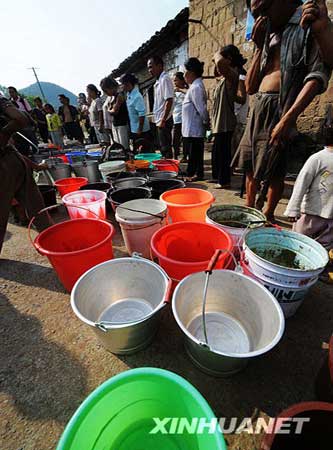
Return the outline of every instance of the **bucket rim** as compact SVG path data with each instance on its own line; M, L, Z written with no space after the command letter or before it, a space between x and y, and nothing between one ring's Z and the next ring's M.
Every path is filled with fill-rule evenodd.
M87 271L77 280L72 289L70 301L72 309L75 314L82 322L95 328L96 330L96 322L92 321L88 319L81 313L76 305L75 299L76 291L78 290L80 282L84 281L84 278L100 268L107 265L118 264L122 262L133 262L134 259L137 262L143 262L153 267L159 271L163 277L166 284L165 292L167 293L170 279L165 271L157 264L145 258L139 257L126 257L122 258L118 258L109 260L99 264L93 267ZM105 326L107 331L117 330L135 326L144 322L148 320L158 312L162 307L167 305L166 299L164 297L154 309L146 316L139 320L132 322L121 324L115 324L111 326Z
M113 237L116 232L114 226L110 223L106 221L98 219L86 218L80 218L78 219L70 219L60 223L51 226L39 233L36 237L33 242L36 248L42 255L49 256L71 256L78 255L88 250L93 250L105 244L109 240ZM104 227L106 224L109 228L109 232L107 236L103 240L96 244L90 247L83 249L70 252L58 252L47 250L40 246L39 242L41 238L45 236L50 229L60 228L64 226L68 223L78 222L79 221L85 221L103 223Z
M259 229L252 229L245 235L244 240L243 247L244 251L247 250L258 259L263 262L267 264L268 263L281 270L282 269L289 271L295 275L303 273L316 272L324 269L327 265L329 261L329 257L328 253L324 247L320 243L309 237L292 231L286 230L278 230L274 228L267 228L265 229L261 228ZM326 253L326 258L324 258L324 251L322 256L325 261L324 265L320 266L315 269L310 269L304 270L295 268L291 268L282 266L270 261L265 260L265 259L253 252L253 251L248 244L248 240L254 233L258 233L273 234L282 233L286 237L291 235L300 241L300 237L306 241L310 244L317 247L318 251L324 250Z
M214 195L210 192L210 191L198 188L188 188L186 187L184 188L169 190L165 192L160 196L160 200L164 201L168 206L173 206L185 208L189 208L201 206L205 206L205 205L214 203L215 199ZM205 192L209 197L209 199L196 203L188 204L183 204L171 202L164 198L165 196L170 195L177 193L177 194L182 193L179 191L185 191L183 190L201 192Z
M272 293L257 281L241 273L226 269L221 269L217 270L213 270L213 274L217 272L222 273L232 274L258 286L266 292L273 304L279 317L279 329L274 338L268 345L258 350L246 353L231 353L218 351L209 349L209 351L217 355L238 359L253 358L265 354L274 348L281 340L285 330L285 317L282 308ZM176 287L174 291L171 304L172 304L172 309L173 315L178 325L181 330L191 342L193 342L203 348L203 342L198 339L189 333L186 327L182 323L178 315L176 305L176 298L181 286L193 276L198 276L198 274L205 275L207 274L203 271L191 274L184 278Z
M214 213L214 212L219 210L220 209L225 210L229 210L233 208L246 212L253 213L253 215L266 221L267 220L265 215L260 211L255 209L255 208L248 207L241 205L213 205L207 210L206 217L217 225L227 229L231 232L237 230L244 230L244 233L247 232L252 229L262 228L264 224L255 224L251 226L254 228L247 227L249 228L233 227L232 227L228 225L221 224L217 222L212 218L209 215L209 213Z
M115 387L124 382L137 380L140 381L142 375L146 375L155 377L155 379L162 378L169 380L179 387L185 390L201 409L205 418L210 419L214 419L215 415L210 405L203 395L188 381L179 375L171 371L154 367L142 367L124 371L110 378L99 386L89 394L77 409L67 424L63 432L57 445L56 450L64 450L68 448L68 444L73 442L74 437L83 420L87 417L92 408L91 407L96 405L99 401L101 397L110 392L110 388ZM216 450L227 450L224 438L222 433L216 433L213 435L215 438Z
M75 191L65 194L62 198L62 202L67 206L72 207L81 206L83 205L78 205L77 203L71 203L71 201L67 199L69 198L73 195L75 194L79 194L83 195L91 193L101 195L101 197L99 200L87 201L84 205L90 205L97 204L106 200L107 196L106 192L98 190L94 190L90 189L92 190L81 190Z
M133 219L129 218L125 219L119 215L118 207L115 214L115 218L120 225L124 224L137 225L149 224L153 224L157 223L166 219L167 215L167 207L164 203L156 199L148 198L146 199L131 200L121 204L119 206L120 209L125 208L127 203L143 200L147 200L156 202L160 202L164 208L162 211L154 213L156 216L154 216L147 212L146 214L142 212L142 217L137 219ZM159 215L164 217L155 217Z
M224 237L228 240L228 246L227 250L232 251L233 247L233 242L231 236L227 233L221 229L211 224L203 222L174 222L176 223L169 224L156 231L153 235L151 239L151 248L154 254L159 256L160 252L156 248L155 244L155 240L159 234L163 234L166 228L170 229L171 227L175 229L182 226L190 224L201 225L207 226L222 233ZM178 261L168 257L168 256L163 255L164 260L175 265L183 265L185 262L187 266L193 267L202 266L203 263L207 263L207 267L210 259L197 262ZM226 253L219 258L228 258L228 254Z
M68 183L68 180L74 180L78 183L83 182L88 182L88 178L84 177L67 177L69 178L64 178L56 180L54 183L55 186L65 187L64 186L72 185L75 183ZM67 181L67 184L63 182Z

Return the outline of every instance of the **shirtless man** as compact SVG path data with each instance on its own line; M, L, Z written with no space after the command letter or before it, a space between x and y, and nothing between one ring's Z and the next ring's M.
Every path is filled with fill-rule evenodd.
M320 48L324 61L333 69L333 24L328 15L328 11L325 0L309 0L304 4L301 25L305 28L310 26L313 34Z
M254 207L258 190L266 171L267 163L267 152L273 149L276 156L274 167L270 175L267 202L264 212L268 220L274 220L274 212L283 193L290 139L296 127L297 118L313 100L315 96L326 91L331 72L322 61L315 41L308 35L306 50L299 44L305 41L305 31L300 25L302 15L301 0L248 0L248 4L256 21L254 26L252 38L257 47L246 81L247 92L255 98L245 132L238 150L239 161L238 166L246 172L247 206Z

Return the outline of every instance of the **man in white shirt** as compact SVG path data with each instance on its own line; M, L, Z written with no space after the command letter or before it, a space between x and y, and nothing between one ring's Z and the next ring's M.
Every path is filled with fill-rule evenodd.
M162 59L158 56L154 56L148 60L147 66L150 73L153 77L156 77L156 82L154 86L154 106L153 111L155 124L156 124L161 153L165 158L172 158L173 154L172 149L172 140L173 118L172 118L174 98L174 88L173 83L169 75L164 70L164 64Z

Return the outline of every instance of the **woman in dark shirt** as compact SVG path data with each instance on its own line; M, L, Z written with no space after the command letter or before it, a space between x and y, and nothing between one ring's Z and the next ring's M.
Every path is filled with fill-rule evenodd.
M106 77L101 81L100 86L104 93L113 98L111 102L109 111L113 118L112 130L114 142L121 144L126 150L129 148L129 120L127 108L126 103L126 99L123 93L119 92L119 85L116 80L111 77Z

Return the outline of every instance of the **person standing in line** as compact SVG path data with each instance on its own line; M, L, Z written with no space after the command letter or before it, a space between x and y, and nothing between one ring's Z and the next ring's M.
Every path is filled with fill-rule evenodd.
M121 144L125 150L129 150L129 130L128 123L129 121L125 95L119 91L120 86L116 80L109 76L103 79L100 84L101 88L109 97L110 101L108 107L108 111L112 118L113 118L112 129L113 138L114 142Z
M234 105L234 109L237 123L233 136L232 143L232 157L234 156L239 146L241 140L244 133L247 121L249 109L249 97L246 91L245 81L247 73L243 66L240 71L238 90L236 101ZM246 102L242 105L244 97ZM240 99L242 101L239 103Z
M55 111L52 105L50 104L45 104L44 107L45 108L48 131L50 135L53 144L57 146L58 147L63 148L64 144L63 142L62 127L62 123L60 117Z
M60 102L62 106L59 107L58 114L62 121L64 129L68 139L75 139L82 144L84 143L84 138L82 130L79 121L79 114L77 108L70 104L70 99L66 96L63 93L58 96Z
M173 158L172 145L172 140L173 118L172 118L174 99L174 89L172 81L169 75L164 70L164 61L158 56L154 56L148 60L147 66L150 74L154 77L156 77L156 81L154 87L154 106L153 110L154 120L157 128L158 138L162 155L167 158Z
M180 156L180 149L182 138L182 108L185 97L188 87L185 81L183 72L177 72L174 76L174 82L175 94L173 116L173 120L174 124L173 129L173 144L174 154L176 159ZM187 162L187 155L185 154L183 148L183 158L180 162Z
M135 142L139 139L143 139L149 142L151 141L150 125L147 117L146 116L146 109L144 99L139 89L138 84L138 79L132 74L125 74L121 77L120 81L122 89L127 93L126 102L129 117L131 136L133 140L135 147Z
M214 93L212 116L212 133L214 137L214 141L212 153L212 177L218 181L216 188L229 188L231 180L231 154L232 138L237 122L234 109L234 104L236 101L244 104L246 100L245 96L241 99L237 99L237 95L239 84L239 71L246 62L240 53L238 48L232 44L224 47L215 55L214 60L216 72L218 76L222 77L218 83Z
M101 97L101 93L94 84L89 84L87 87L87 94L90 101L89 112L90 123L94 127L97 139L99 143L109 143L110 141L109 135L105 131L103 109L104 100Z
M86 94L83 93L79 93L77 103L78 103L79 121L81 125L82 130L85 130L88 134L88 140L89 144L96 144L98 143L95 132L94 128L91 126L89 118L89 106L87 99Z
M186 181L196 181L203 180L204 176L204 141L206 130L209 125L209 116L207 108L207 96L204 84L202 78L204 67L204 63L195 58L189 58L185 64L186 71L184 78L189 87L183 103L182 114L182 127L183 143L185 150L189 155L189 160L187 172L188 177Z
M16 88L12 86L10 86L9 88L8 86L8 91L10 98L11 101L16 104L16 105L19 110L29 114L31 113L32 109L29 103L24 97L20 96Z
M44 110L42 101L40 97L36 97L34 100L35 108L34 107L31 113L31 114L35 122L41 137L44 143L48 143L48 128L46 120L46 114Z

